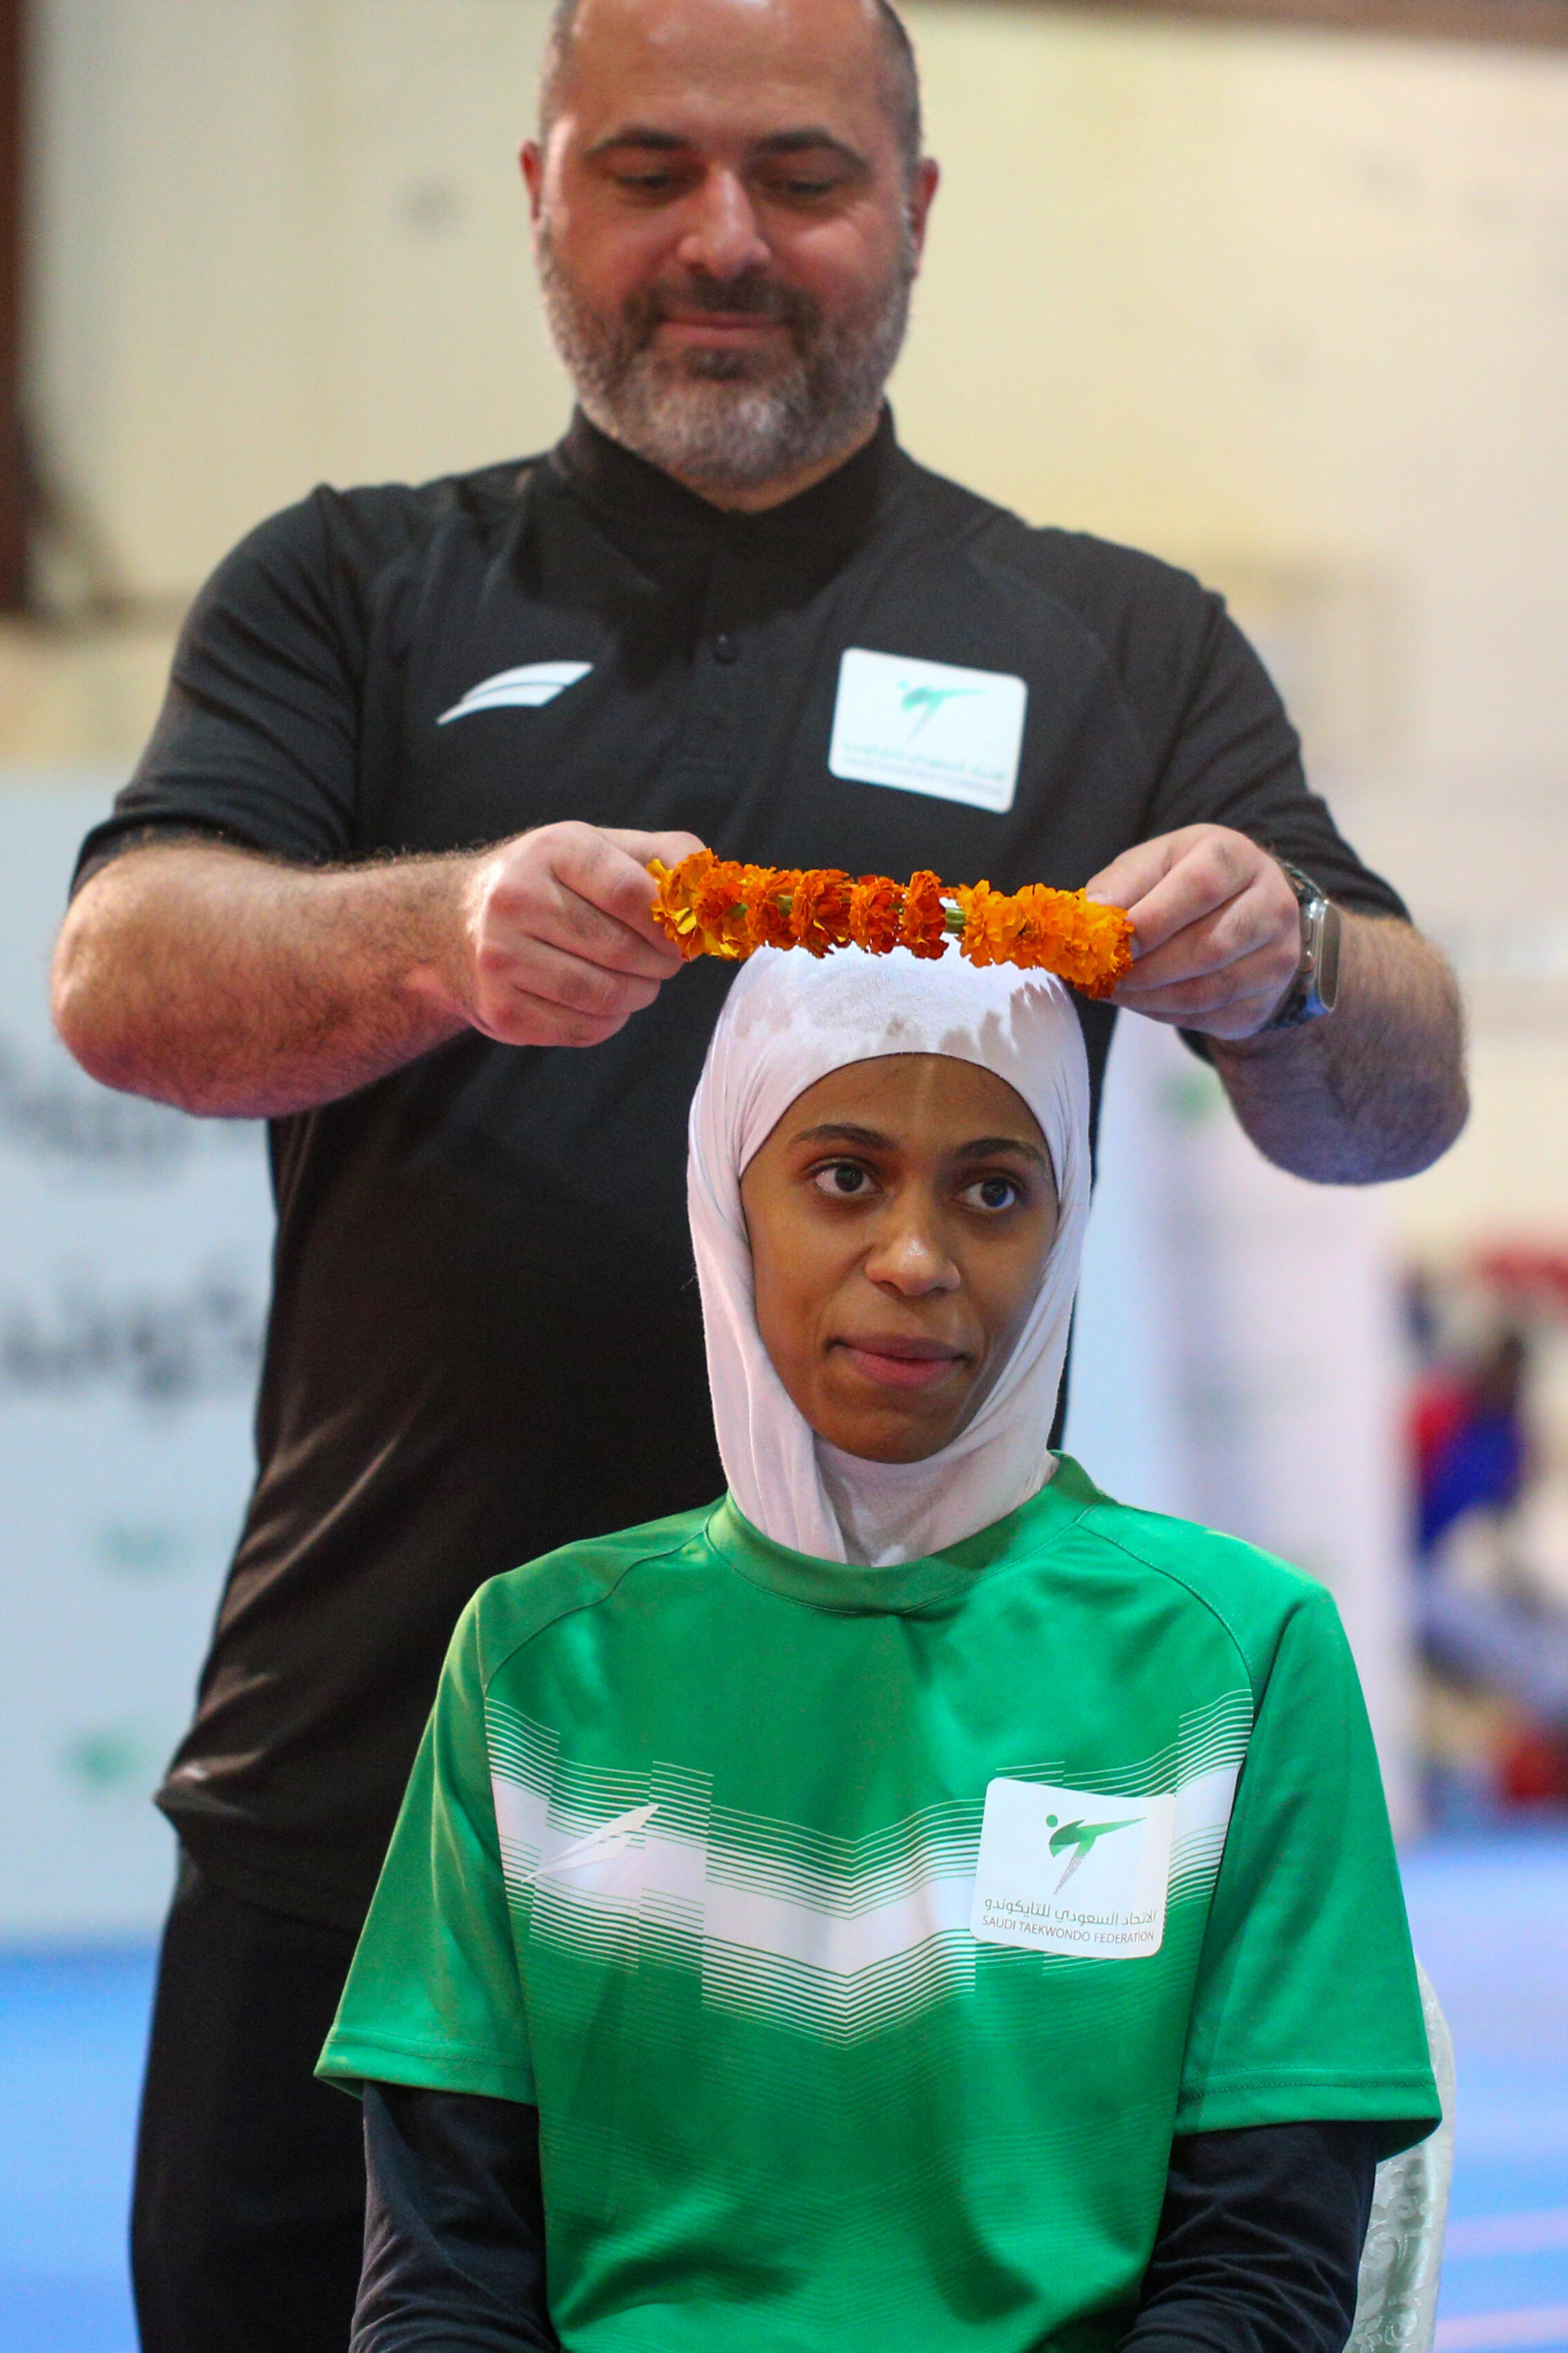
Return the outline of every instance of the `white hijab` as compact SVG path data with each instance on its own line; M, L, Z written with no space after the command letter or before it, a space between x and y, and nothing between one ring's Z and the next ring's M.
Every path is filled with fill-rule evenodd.
M720 1452L735 1504L773 1542L815 1557L880 1567L933 1555L993 1524L1038 1492L1056 1468L1047 1442L1062 1375L1089 1196L1089 1076L1079 1025L1065 988L1050 976L1006 966L977 968L953 955L921 961L902 948L877 956L849 947L817 961L802 951L759 950L737 976L710 1044L689 1119L689 1209L704 1317L708 1366ZM1049 1148L1059 1198L1058 1223L1037 1293L1015 1346L968 1425L941 1451L921 1462L891 1465L852 1457L817 1438L789 1398L765 1350L756 1324L751 1253L739 1190L743 1171L793 1102L832 1071L877 1057L917 1052L946 1055L991 1071L1014 1088L1036 1116Z

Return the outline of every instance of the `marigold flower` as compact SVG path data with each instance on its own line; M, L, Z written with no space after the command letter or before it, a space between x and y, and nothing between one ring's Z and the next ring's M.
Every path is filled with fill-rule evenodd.
M792 877L790 927L794 941L819 958L833 949L851 944L848 918L850 886L847 875L839 870L805 870Z
M789 894L794 877L789 871L747 865L743 870L749 949L765 946L786 948L794 944Z
M693 894L693 915L704 941L705 952L733 962L743 959L751 952L742 869L734 862L714 860Z
M850 887L847 921L853 942L870 953L886 953L899 944L905 895L900 887L885 876L863 876Z
M948 914L942 896L943 887L934 872L922 870L912 875L904 897L898 941L920 959L935 959L946 951Z
M802 945L816 957L853 943L874 954L902 944L921 958L941 956L950 936L960 936L961 953L975 965L1005 965L1051 971L1093 997L1109 997L1131 963L1131 924L1122 910L1091 904L1084 895L1031 883L1014 894L998 892L984 881L973 886L947 886L931 871L919 871L905 887L881 876L864 876L853 882L839 870L784 870L718 860L704 848L671 869L653 860L655 921L688 959L706 953L738 962L761 945Z
M1016 900L996 891L984 880L956 893L964 920L960 953L979 967L1019 960L1016 955L1024 929L1024 915Z
M1025 919L1026 930L1020 946L1027 945L1029 964L1053 972L1092 997L1108 997L1131 963L1131 924L1123 911L1089 902L1082 892L1063 892L1040 885L1026 885L1016 896Z
M653 912L655 921L689 961L707 952L707 944L694 912L695 894L715 862L711 851L703 849L690 854L672 870L656 858L647 868L657 882Z

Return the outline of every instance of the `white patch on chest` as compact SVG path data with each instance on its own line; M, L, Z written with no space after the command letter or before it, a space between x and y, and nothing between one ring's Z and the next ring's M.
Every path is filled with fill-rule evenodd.
M908 790L1001 814L1010 809L1015 797L1027 700L1026 683L1016 676L850 648L842 654L828 756L828 770L839 778Z
M987 1788L971 1924L975 1940L1066 1957L1127 1959L1154 1955L1163 1942L1177 1800L1175 1795L1100 1796L1089 1791L997 1778Z

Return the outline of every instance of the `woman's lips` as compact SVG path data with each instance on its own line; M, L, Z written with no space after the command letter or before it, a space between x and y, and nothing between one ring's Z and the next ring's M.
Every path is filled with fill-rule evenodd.
M917 1389L935 1386L965 1358L965 1352L934 1342L869 1337L858 1340L844 1339L838 1343L856 1369L870 1381L889 1388Z

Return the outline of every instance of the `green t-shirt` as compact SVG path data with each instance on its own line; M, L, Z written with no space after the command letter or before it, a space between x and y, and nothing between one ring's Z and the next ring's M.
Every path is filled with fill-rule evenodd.
M894 2343L932 2353L1102 2353L1126 2330L1157 2228L1172 2135L1316 2117L1382 2121L1389 2151L1421 2137L1439 2113L1379 1776L1353 1667L1328 1593L1266 1556L1197 1527L1116 1506L1067 1459L1038 1498L945 1555L884 1570L814 1561L767 1542L728 1503L561 1551L483 1587L462 1618L321 2073L507 2097L540 2107L551 2311L567 2353L877 2353Z

